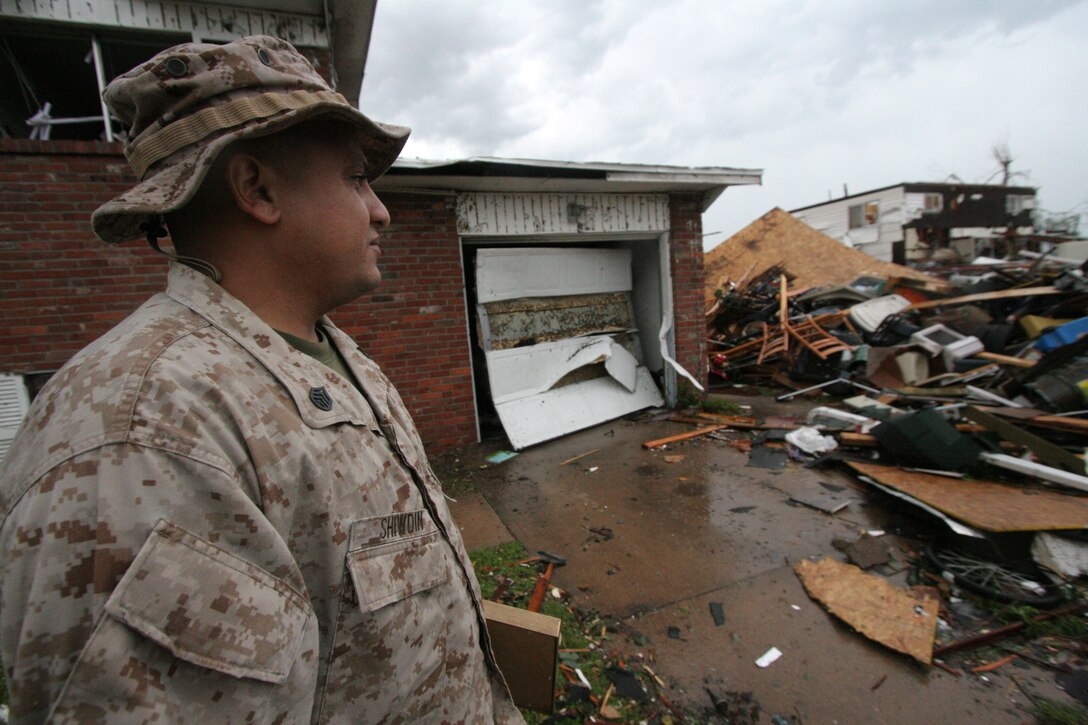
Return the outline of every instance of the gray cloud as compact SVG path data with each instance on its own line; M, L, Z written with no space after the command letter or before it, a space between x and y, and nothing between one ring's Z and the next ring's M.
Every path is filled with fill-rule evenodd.
M363 107L379 118L411 124L415 130L406 154L431 157L490 155L588 161L765 167L766 186L729 190L707 216L707 226L734 231L775 205L789 208L819 201L848 182L852 192L905 180L941 178L952 172L979 181L993 168L989 146L1006 138L1051 208L1067 208L1088 199L1088 154L1080 140L1079 122L1088 110L1076 79L1087 64L1088 3L1083 0L1026 2L981 0L868 3L845 0L734 2L665 1L442 2L438 0L383 0L379 5L363 94Z

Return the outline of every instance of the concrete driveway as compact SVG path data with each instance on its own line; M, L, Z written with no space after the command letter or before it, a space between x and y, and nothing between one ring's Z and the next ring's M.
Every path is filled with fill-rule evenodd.
M805 557L845 559L832 545L833 538L855 539L866 529L896 529L901 512L840 470L810 470L791 462L780 470L749 467L747 454L719 440L703 438L648 452L640 443L691 429L668 421L638 423L619 420L537 446L502 464L478 468L496 447L480 446L462 454L474 469L482 497L457 504L453 510L471 548L513 536L530 551L544 549L566 557L568 565L555 571L553 582L572 593L575 605L623 618L649 638L657 672L667 681L672 701L700 709L711 705L707 691L751 691L762 707L764 723L775 713L806 723L963 723L1018 724L1032 721L1021 686L1035 695L1072 702L1054 683L1053 672L1033 666L1007 666L986 675L956 675L920 665L853 632L806 595L791 566ZM852 503L834 516L790 501L790 496L849 498ZM762 670L753 661L773 645L784 653L779 661ZM726 622L717 627L708 609L711 602L722 603ZM809 404L794 404L792 408L774 406L773 414L804 411ZM560 462L595 449L599 451L563 466ZM890 532L885 539L897 551L899 540ZM891 580L904 587L905 572Z

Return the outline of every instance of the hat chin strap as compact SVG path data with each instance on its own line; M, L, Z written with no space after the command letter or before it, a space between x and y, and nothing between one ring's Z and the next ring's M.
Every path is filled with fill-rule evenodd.
M145 231L147 242L154 251L172 260L189 266L209 276L214 282L219 283L222 279L222 274L215 265L200 258L182 255L172 254L160 248L159 239L169 235L163 224L163 218L159 215L151 215L146 222L140 224L140 229Z

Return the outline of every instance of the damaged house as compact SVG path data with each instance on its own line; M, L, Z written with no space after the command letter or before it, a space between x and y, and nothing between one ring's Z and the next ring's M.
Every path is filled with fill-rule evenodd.
M900 183L895 185L872 190L792 210L791 214L817 230L881 260L902 264L923 259L939 249L950 249L968 260L982 254L1000 255L1010 250L1005 248L1007 239L1031 233L1036 202L1036 189L1029 187L951 183Z
M333 317L388 374L404 397L431 452L478 440L498 422L518 448L674 398L685 375L704 383L707 371L703 316L702 213L729 186L761 183L759 170L477 158L445 161L402 159L375 185L395 222L383 235L383 285L374 295L337 310ZM117 1L66 6L46 12L40 5L2 5L0 33L8 59L0 163L4 192L0 197L0 315L7 344L0 356L0 437L14 432L27 401L66 360L164 286L166 263L138 241L110 248L92 236L90 212L132 182L114 124L103 123L97 92L108 79L163 48L189 39L222 40L263 32L285 35L343 88L359 88L369 32L339 37L340 29L371 27L373 4L295 3L289 11L264 9L273 3L134 3ZM61 58L46 60L44 48L61 48Z

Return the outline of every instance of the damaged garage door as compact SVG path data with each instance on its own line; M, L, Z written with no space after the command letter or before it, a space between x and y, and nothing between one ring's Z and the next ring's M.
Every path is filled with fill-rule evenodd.
M624 249L517 248L478 250L476 261L479 338L483 344L493 403L513 448L519 449L646 408L663 404L663 398L649 371L643 365L638 330L634 327L631 300L631 253Z

